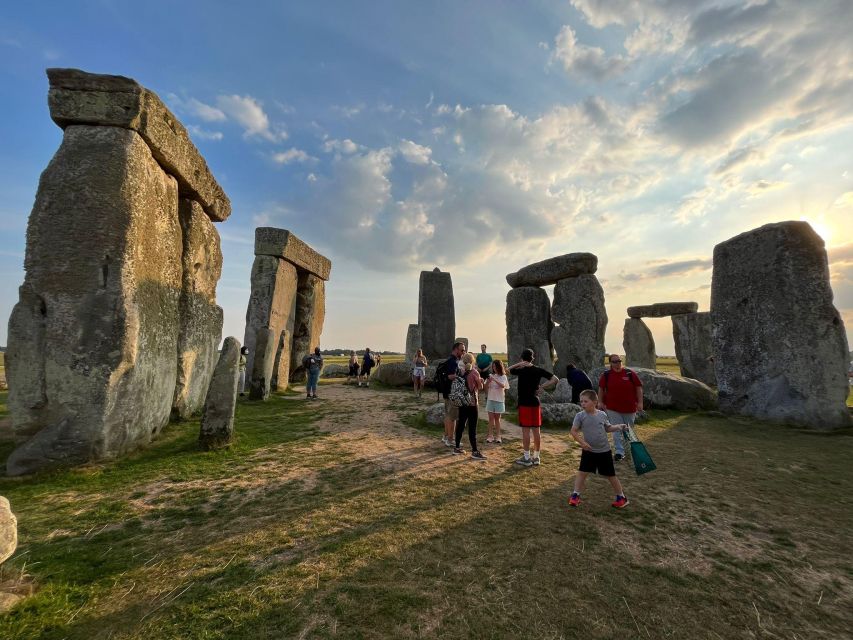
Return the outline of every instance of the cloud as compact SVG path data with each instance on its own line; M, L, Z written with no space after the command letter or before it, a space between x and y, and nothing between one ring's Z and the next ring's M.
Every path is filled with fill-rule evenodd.
M304 151L294 147L286 151L275 153L272 156L273 161L279 164L285 165L293 163L302 163L315 162L317 159L311 156Z
M624 281L633 282L645 280L680 276L708 271L712 268L713 264L711 259L694 258L686 260L672 261L660 260L649 263L647 268L639 272L621 272L618 277Z
M236 95L221 95L217 97L217 106L219 110L239 124L244 130L244 136L248 138L257 137L271 141L278 141L287 140L288 134L281 128L272 126L268 117L259 101L250 96Z
M196 125L188 125L187 128L192 136L197 139L213 141L218 141L223 139L223 133L218 131L210 131Z
M188 111L206 122L221 122L226 120L226 116L223 111L212 106L206 104L194 98L190 98L186 104Z
M731 171L764 159L764 154L754 147L748 146L731 151L714 171L714 175L721 175Z
M349 139L339 140L333 139L329 139L324 141L322 148L326 153L335 152L349 154L355 153L359 149L358 145Z
M841 265L853 265L853 243L849 243L844 245L836 246L828 248L828 256L830 265L834 266Z
M560 62L567 73L585 76L589 78L603 80L623 73L627 67L627 62L621 55L607 56L603 49L578 43L575 32L569 25L564 25L556 37L551 59Z
M399 144L398 149L403 158L409 163L422 165L429 164L432 151L429 147L422 146L409 140L404 139Z

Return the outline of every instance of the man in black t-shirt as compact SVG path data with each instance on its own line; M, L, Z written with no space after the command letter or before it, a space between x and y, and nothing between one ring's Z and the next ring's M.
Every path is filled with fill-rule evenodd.
M449 392L449 386L442 390L445 408L444 427L445 433L441 441L449 447L455 447L455 430L456 422L459 417L459 408L452 404L448 398ZM467 351L464 342L455 342L452 351L446 362L445 366L449 383L455 379L461 365L461 360Z
M523 456L514 462L524 466L539 465L541 461L540 455L541 445L541 404L538 396L541 391L547 388L553 388L558 384L559 380L552 372L533 365L534 354L532 349L526 347L521 354L521 361L510 366L509 372L518 377L518 403L519 423L522 429L524 451ZM532 458L530 451L530 443L531 431L533 432L534 448ZM548 381L540 385L543 378Z

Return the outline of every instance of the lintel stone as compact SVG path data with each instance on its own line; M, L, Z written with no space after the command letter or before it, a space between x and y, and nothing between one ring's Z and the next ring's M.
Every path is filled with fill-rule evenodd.
M694 313L698 311L698 303L694 302L667 302L649 305L628 307L627 314L630 318L644 318L642 317L657 318L681 314Z
M325 280L329 280L332 261L317 252L291 232L287 230L270 227L258 227L255 231L255 255L266 255L282 258L296 266Z

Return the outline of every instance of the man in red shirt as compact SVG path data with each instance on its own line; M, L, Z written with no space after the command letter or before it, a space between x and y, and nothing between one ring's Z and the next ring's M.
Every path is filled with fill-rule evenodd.
M636 373L628 369L623 368L621 357L617 354L611 354L609 358L610 370L604 372L600 378L598 384L599 408L606 410L610 424L626 424L633 428L636 412L643 409L643 397L642 384ZM615 453L614 458L616 462L621 461L625 454L624 442L621 432L614 432L613 437Z

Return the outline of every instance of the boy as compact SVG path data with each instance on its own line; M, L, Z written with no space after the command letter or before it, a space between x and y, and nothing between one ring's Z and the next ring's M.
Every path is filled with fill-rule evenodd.
M509 367L509 372L518 377L518 406L519 424L522 428L523 456L517 459L514 463L527 467L541 465L541 437L540 428L542 423L541 412L541 406L539 395L543 389L553 388L558 384L559 380L551 371L533 365L535 355L532 349L526 347L521 354L521 361ZM531 434L533 438L534 449L531 456L530 448ZM548 381L540 385L542 378Z
M573 492L569 500L569 505L575 507L579 506L581 493L584 488L587 476L592 472L608 478L616 494L612 507L623 508L629 504L619 480L616 476L613 457L607 432L622 432L627 428L625 424L611 425L605 412L596 409L598 397L593 390L585 390L580 395L580 401L583 411L575 415L571 431L571 435L583 450Z

